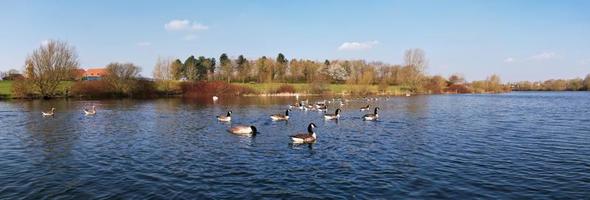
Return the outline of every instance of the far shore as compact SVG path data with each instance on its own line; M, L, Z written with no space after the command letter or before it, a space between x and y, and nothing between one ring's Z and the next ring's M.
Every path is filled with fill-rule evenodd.
M218 81L214 82L206 82L206 84L215 85L215 87L206 87L205 89L191 88L191 91L177 91L173 93L161 93L146 98L184 98L214 96L236 96L259 97L298 97L321 96L357 96L361 97L368 96L407 96L422 95L441 94L445 95L460 94L490 94L511 92L511 90L505 91L468 91L468 92L449 89L436 92L428 91L412 92L407 87L399 86L381 86L373 84L366 85L352 84L324 84L319 88L317 84L303 83L233 83L229 84ZM79 81L63 81L59 87L58 94L51 98L95 99L134 98L144 99L147 97L125 97L110 95L112 96L84 96L72 94L72 86ZM12 81L0 81L0 99L4 100L13 99L39 99L40 97L17 98L12 96ZM546 90L536 91L539 92L549 92ZM236 91L235 87L239 88ZM176 82L179 84L183 82Z

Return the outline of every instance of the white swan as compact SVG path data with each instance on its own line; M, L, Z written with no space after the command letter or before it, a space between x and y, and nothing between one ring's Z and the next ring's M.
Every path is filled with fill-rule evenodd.
M89 110L85 108L84 111L85 115L94 115L96 114L96 110L94 105L93 105L91 110Z
M54 109L53 106L49 112L42 112L42 116L54 116L55 107Z

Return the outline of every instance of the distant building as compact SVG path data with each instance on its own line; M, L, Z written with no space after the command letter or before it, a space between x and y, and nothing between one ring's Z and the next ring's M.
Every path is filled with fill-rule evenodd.
M90 69L86 69L83 75L82 80L99 80L107 74L106 68L88 68Z
M2 79L5 80L9 80L11 81L24 79L24 76L21 74L13 73L15 74L9 74Z
M86 72L86 70L82 69L76 69L75 71L74 69L73 75L73 79L76 80L82 80L82 79L84 76Z

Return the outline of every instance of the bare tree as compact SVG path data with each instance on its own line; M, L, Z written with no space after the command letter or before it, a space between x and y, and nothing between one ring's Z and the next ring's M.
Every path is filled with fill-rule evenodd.
M494 74L492 75L486 79L487 86L487 90L491 92L500 92L502 88L500 76L496 75L498 74Z
M104 79L111 87L114 91L120 94L130 94L133 90L136 82L139 77L139 74L141 70L140 68L131 63L118 63L114 62L116 63L111 63L107 65L106 69L107 73Z
M174 67L175 69L174 59L168 58L158 58L158 59L154 68L153 75L154 78L163 91L168 92L171 90L173 82L171 81L175 80L176 73Z
M411 90L415 92L421 88L425 78L424 74L426 66L427 66L427 62L424 51L420 49L409 49L405 51L404 60L407 74L407 78L408 82L406 83L410 88Z
M74 48L65 42L52 40L45 44L42 45L27 57L25 69L26 77L32 85L33 90L45 97L50 97L54 95L57 88L61 81L69 79L73 71L79 67L78 58Z

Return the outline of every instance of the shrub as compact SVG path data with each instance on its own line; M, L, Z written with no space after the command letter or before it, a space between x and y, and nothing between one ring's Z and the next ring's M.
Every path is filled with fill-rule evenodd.
M295 88L291 85L285 84L286 85L282 85L274 92L277 93L296 93L296 92Z
M355 96L365 96L372 95L375 93L371 92L370 85L359 85L357 86L352 86L351 89L350 93Z
M72 94L73 96L89 98L98 98L111 97L115 96L109 85L106 81L100 80L96 80L94 81L81 81L75 82L72 86Z
M140 79L136 81L134 86L131 92L131 97L136 98L154 98L158 96L158 92L157 91L155 82L148 80Z
M314 80L311 84L311 93L314 94L323 94L328 92L329 91L328 84L323 80Z
M446 92L453 93L472 93L472 90L465 85L463 84L453 84L446 88Z
M12 84L12 90L11 88L12 97L17 98L32 98L36 97L35 93L34 93L32 85L24 79L16 79Z
M251 94L255 93L253 89L246 87L230 84L223 81L214 81L210 82L204 81L199 81L195 82L185 82L181 83L181 88L183 96L188 97L195 97L215 95L236 95Z

